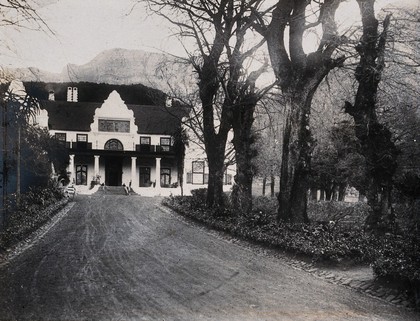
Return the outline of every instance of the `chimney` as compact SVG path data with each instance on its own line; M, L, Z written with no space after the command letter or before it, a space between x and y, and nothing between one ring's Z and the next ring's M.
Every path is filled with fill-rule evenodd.
M53 90L50 90L49 93L48 100L53 101L55 101L55 94Z
M72 102L73 100L73 89L72 87L68 87L67 90L67 102Z
M68 87L67 90L67 102L78 102L78 88L76 87Z
M78 89L77 87L73 87L73 102L78 102Z

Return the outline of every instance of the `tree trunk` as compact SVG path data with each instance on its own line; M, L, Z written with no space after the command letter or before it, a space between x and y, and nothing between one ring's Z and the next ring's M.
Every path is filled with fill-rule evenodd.
M208 162L209 172L209 176L206 203L207 207L213 207L220 208L224 206L223 189L223 184L225 153L228 131L229 133L230 126L226 116L222 114L218 133L215 132L212 101L207 96L200 98L207 103L203 103L203 133L206 153Z
M384 19L382 34L378 32L378 22L375 17L374 6L374 0L357 0L362 17L363 33L356 49L360 55L360 60L355 73L356 79L359 83L354 104L346 102L345 111L353 117L355 124L355 133L361 144L361 152L367 161L367 172L369 176L369 182L366 196L371 209L366 221L366 229L382 232L393 228L393 221L391 203L392 178L396 172L398 151L392 140L391 132L386 127L379 123L377 115L377 93L379 84L385 64L384 59L388 28L390 21L390 14Z
M367 229L372 230L379 232L385 232L396 228L395 223L395 217L392 209L391 198L392 188L392 184L390 180L382 186L377 186L376 180L372 179L369 188L367 195L368 203L371 208L365 222Z
M206 205L211 208L211 207L220 208L224 206L223 189L224 162L224 154L225 148L219 147L221 148L215 148L213 152L207 153L208 157L209 176L207 194Z
M271 175L270 189L270 193L271 197L274 197L275 195L275 176L273 175Z
M313 187L311 187L310 190L311 200L316 202L317 200L317 188Z
M332 200L333 190L332 185L331 185L325 188L325 201L330 201Z
M338 196L338 201L342 202L346 201L345 200L346 184L341 184L339 185Z
M338 201L339 196L338 193L339 193L338 188L339 190L338 184L334 184L333 189L332 197L332 201Z
M320 201L325 201L325 191L326 190L322 189L320 191Z
M7 187L8 180L7 165L8 151L7 140L8 136L7 131L8 122L7 113L7 105L3 100L0 103L1 112L2 130L2 142L1 146L2 150L1 161L1 173L2 177L0 182L2 195L1 194L0 221L0 229L6 226L7 220L7 211L6 204L8 185ZM2 98L4 93L1 93Z
M267 178L265 175L263 178L262 194L264 197L266 193L266 184Z
M16 191L17 203L19 204L20 197L21 191L21 127L22 126L18 125L17 132L17 136L16 155L17 160L16 171Z
M234 135L233 139L233 143L235 150L236 168L235 183L232 193L232 204L234 208L243 214L246 215L250 213L252 209L252 185L254 170L252 163L252 159L256 156L256 152L253 147L254 139L252 131L252 127L254 119L253 115L255 110L256 102L251 96L249 99L244 98L244 104L235 107L232 111L232 127Z
M310 106L312 98L312 94L303 92L303 90L289 96L290 110L286 120L283 136L283 144L281 170L278 214L278 219L289 222L300 223L309 221L306 210L307 208L307 192L309 189L309 177L312 147L312 142L309 125Z

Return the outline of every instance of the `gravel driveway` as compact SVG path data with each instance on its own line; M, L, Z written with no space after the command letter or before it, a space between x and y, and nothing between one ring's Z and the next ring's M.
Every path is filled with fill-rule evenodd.
M232 242L188 223L167 211L163 211L156 206L160 199L132 196L95 194L91 196L77 196L75 205L42 239L0 269L0 320L230 320L416 320L420 320L419 315L357 292L346 287L329 283L306 272L294 269L280 259Z

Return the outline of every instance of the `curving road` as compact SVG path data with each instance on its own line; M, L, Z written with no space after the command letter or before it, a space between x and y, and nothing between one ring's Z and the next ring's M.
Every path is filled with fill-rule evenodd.
M96 194L92 196L76 196L76 205L42 239L9 263L0 268L0 320L230 320L385 320L400 321L419 320L419 315L337 285L331 284L308 273L294 269L280 259L260 253L256 253L245 247L221 238L156 207L158 199L140 197Z

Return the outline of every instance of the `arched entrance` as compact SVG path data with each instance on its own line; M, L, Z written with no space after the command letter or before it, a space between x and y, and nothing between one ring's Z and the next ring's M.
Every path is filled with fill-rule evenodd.
M107 157L105 160L105 184L108 186L122 186L122 161L123 161L122 157ZM110 139L105 143L104 148L106 150L118 150L122 151L123 147L122 143L116 139Z

